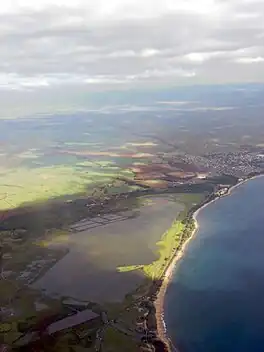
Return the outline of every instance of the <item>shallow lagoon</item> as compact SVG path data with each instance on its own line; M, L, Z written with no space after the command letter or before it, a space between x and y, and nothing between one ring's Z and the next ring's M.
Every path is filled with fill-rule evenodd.
M139 216L122 221L115 222L84 231L75 233L70 236L69 241L66 245L70 248L69 253L45 274L41 279L36 282L34 286L39 288L46 289L47 292L86 300L97 301L121 301L127 293L131 292L142 282L143 274L136 272L121 273L117 271L117 267L141 264L148 264L157 259L157 243L183 208L183 204L176 202L171 196L161 196L157 197L143 197L145 205L139 208Z

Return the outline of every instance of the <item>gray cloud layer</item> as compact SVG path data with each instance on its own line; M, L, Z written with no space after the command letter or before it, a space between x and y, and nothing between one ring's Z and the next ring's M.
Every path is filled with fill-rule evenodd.
M149 86L167 84L216 83L264 81L264 0L150 0L114 0L96 1L92 0L80 1L61 0L61 6L53 6L51 0L39 0L38 6L31 0L9 0L11 4L0 10L0 38L1 42L0 61L0 89L33 89L61 85L74 85L83 86L88 89L131 87L140 85Z

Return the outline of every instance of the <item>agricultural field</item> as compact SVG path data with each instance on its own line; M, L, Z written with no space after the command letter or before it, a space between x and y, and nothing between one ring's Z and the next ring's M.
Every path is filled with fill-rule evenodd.
M63 197L68 198L79 195L91 194L95 188L113 182L117 176L131 177L134 175L128 170L124 170L116 166L104 168L94 167L87 163L79 163L74 166L40 167L31 169L25 168L20 168L0 169L0 210L13 209L23 205L30 205ZM128 186L124 189L128 190Z
M130 186L123 184L112 192L112 185L118 177L133 179L134 175L131 169L133 162L147 163L153 156L150 151L156 147L155 143L139 137L130 137L125 133L120 133L118 126L109 125L110 121L101 119L99 121L94 117L89 118L85 117L57 116L52 121L48 118L30 119L19 121L1 121L0 166L0 211L57 199L75 197L92 194L96 187L108 187L112 193L130 191Z

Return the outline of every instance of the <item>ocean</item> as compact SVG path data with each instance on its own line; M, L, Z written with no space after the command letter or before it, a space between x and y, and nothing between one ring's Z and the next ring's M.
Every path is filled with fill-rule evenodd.
M174 272L173 279L167 291L165 302L165 319L168 333L174 345L182 352L264 352L264 176L249 181L234 189L230 195L210 204L199 212L197 218L199 229L194 238L190 242L183 257L176 267Z

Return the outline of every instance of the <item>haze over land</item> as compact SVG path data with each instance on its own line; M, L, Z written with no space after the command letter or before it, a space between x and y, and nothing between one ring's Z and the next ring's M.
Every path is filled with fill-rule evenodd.
M128 189L118 177L132 179L140 164L160 163L163 154L177 151L176 155L183 152L198 154L221 151L238 150L241 145L262 145L263 141L262 99L264 89L262 85L244 85L240 86L181 88L163 92L157 92L151 98L149 92L144 94L149 104L140 104L136 110L130 109L125 105L110 108L105 112L85 112L36 117L1 121L1 142L0 149L1 171L0 209L13 208L25 203L64 196L94 191L94 185L103 185L113 182ZM156 178L161 171L153 169L149 171L149 179Z

